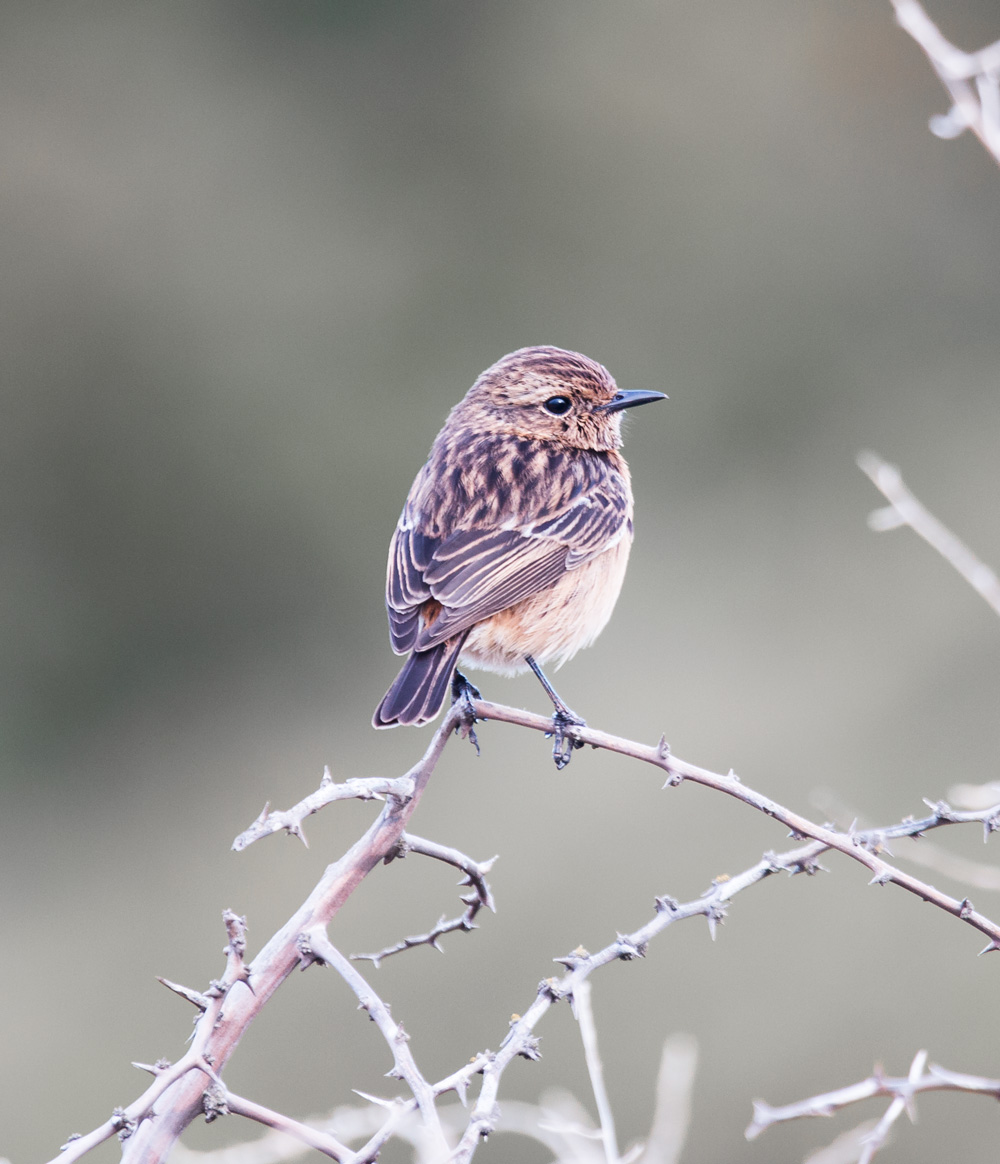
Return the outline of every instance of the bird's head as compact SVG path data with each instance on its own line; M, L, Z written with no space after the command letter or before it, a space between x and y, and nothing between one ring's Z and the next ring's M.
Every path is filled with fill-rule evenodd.
M449 423L472 427L481 434L496 433L565 443L581 449L606 450L620 448L622 411L627 408L665 398L663 393L648 391L620 391L607 368L579 353L548 346L523 348L508 354L481 374L463 400L454 409Z

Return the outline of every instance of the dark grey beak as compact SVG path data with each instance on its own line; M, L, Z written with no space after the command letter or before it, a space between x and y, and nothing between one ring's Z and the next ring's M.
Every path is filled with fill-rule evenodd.
M619 391L610 402L599 406L596 410L611 413L659 400L668 398L665 394L653 391L633 390L635 391Z

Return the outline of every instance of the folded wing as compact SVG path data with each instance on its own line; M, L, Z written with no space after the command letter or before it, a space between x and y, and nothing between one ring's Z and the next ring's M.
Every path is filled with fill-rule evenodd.
M545 514L517 525L507 522L489 529L460 528L443 537L429 537L420 529L420 514L407 505L393 539L387 582L387 600L393 649L398 653L426 650L453 637L486 618L554 585L569 570L574 569L613 546L626 532L628 501L625 484L613 475L554 514Z

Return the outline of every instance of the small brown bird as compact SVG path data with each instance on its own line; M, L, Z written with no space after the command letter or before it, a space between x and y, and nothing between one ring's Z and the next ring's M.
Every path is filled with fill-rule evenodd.
M654 391L619 391L607 369L582 354L541 345L512 352L484 372L450 414L412 486L389 549L386 598L393 651L410 656L373 715L375 728L424 723L438 715L450 686L455 698L479 695L456 669L458 662L508 675L533 669L553 701L554 758L561 769L574 748L564 728L584 724L557 695L540 669L547 661L559 666L594 640L608 622L621 589L633 535L633 500L628 467L620 452L622 410L666 397Z

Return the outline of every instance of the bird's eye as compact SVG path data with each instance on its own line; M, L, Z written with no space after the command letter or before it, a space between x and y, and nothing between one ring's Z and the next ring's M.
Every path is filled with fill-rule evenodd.
M548 413L557 416L561 416L567 413L572 407L572 401L567 397L558 395L549 398L544 402L543 406Z

